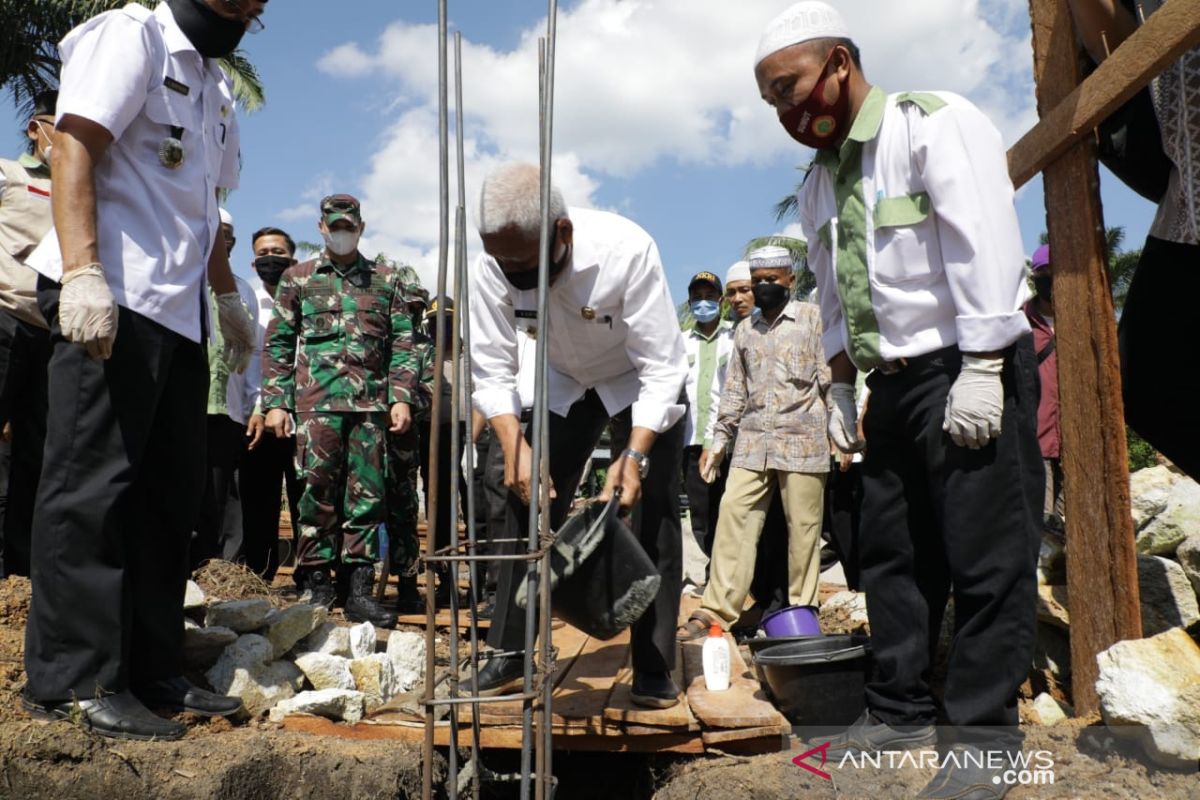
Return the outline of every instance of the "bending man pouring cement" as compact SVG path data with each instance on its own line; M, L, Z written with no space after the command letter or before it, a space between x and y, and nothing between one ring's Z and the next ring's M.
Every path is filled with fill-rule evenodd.
M632 629L633 700L647 706L674 706L679 691L672 681L681 574L679 497L685 399L682 395L687 370L684 346L655 241L636 224L612 213L566 208L558 189L552 191L549 320L537 320L537 282L541 220L539 168L515 163L499 167L483 184L478 224L485 251L475 264L471 319L474 404L488 419L503 450L508 497L506 538L526 541L533 450L521 431L522 406L518 389L518 338L532 331L548 347L549 471L552 483L551 526L556 529L567 514L586 463L605 428L611 421L614 458L602 498L621 488L620 506L633 510L633 529L663 578L656 600ZM489 646L507 651L523 649L526 613L514 604L525 568L508 561L501 570ZM492 657L479 675L479 694L489 696L514 688L523 677L521 656Z

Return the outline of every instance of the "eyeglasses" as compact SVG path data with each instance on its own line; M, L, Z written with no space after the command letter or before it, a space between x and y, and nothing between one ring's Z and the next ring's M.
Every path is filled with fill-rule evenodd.
M251 34L257 34L261 32L265 29L265 25L259 17L251 16L247 15L241 6L239 0L222 0L225 7L229 10L237 14L239 19L244 22L247 32Z

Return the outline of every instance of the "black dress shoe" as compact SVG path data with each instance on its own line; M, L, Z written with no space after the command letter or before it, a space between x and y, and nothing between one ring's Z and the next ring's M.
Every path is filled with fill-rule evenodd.
M631 698L635 704L647 707L664 709L674 707L678 702L679 690L668 672L641 672L635 671L632 685Z
M936 730L933 725L892 726L876 718L869 710L865 710L851 726L829 738L830 746L826 753L828 758L841 758L847 754L872 753L880 751L916 749L935 746L937 739Z
M916 797L928 800L1001 800L1008 792L1011 787L1002 777L1009 768L1007 764L990 767L989 754L974 747L965 745L956 745L945 752L940 770Z
M92 732L106 737L141 740L179 740L187 730L181 723L157 716L147 709L132 692L126 691L93 699L55 703L40 703L23 694L22 705L35 719L72 721Z
M478 696L487 697L521 691L523 684L524 669L522 656L505 656L490 658L478 674ZM469 687L469 677L466 678Z
M183 711L205 716L231 716L242 709L242 704L239 698L222 695L199 688L182 676L157 681L134 689L135 694L146 706L179 712Z
M485 603L481 605L477 611L477 617L481 620L492 620L496 609L496 599L494 594L490 594Z

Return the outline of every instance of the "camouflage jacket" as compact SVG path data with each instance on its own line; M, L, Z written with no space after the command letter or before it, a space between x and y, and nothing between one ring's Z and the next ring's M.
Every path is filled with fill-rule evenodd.
M418 371L405 289L396 270L387 264L371 262L360 255L357 263L348 267L338 267L324 255L291 268L281 278L263 349L262 409L280 408L300 412L346 412L385 411L396 402L414 403Z

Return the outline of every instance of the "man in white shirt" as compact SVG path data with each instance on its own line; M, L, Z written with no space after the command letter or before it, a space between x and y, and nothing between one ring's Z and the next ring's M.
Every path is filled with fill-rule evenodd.
M253 324L234 283L219 230L217 191L236 187L239 139L230 81L215 60L234 51L246 30L260 29L264 0L169 0L152 12L136 4L98 15L72 30L59 45L63 61L53 152L55 227L27 262L40 273L37 302L51 328L48 427L43 475L34 513L32 568L33 605L27 627L25 707L41 718L70 719L104 736L177 739L186 731L181 723L152 714L146 706L211 715L237 713L239 701L193 687L182 675L183 606L188 544L204 484L205 333L219 324L233 369L244 369L254 345ZM207 282L217 294L218 320L207 314Z
M537 281L540 241L540 170L530 164L506 164L488 176L482 191L479 227L485 250L474 267L471 315L474 404L489 421L504 454L509 537L526 540L532 451L520 428L522 405L518 388L520 321L537 322L539 342L548 348L549 470L555 497L551 505L551 526L556 528L566 516L585 465L604 428L611 422L613 451L620 454L611 464L602 498L619 490L621 507L634 510L635 532L663 578L658 595L632 630L633 700L647 706L674 706L679 691L670 678L677 651L674 640L682 566L678 495L685 408L686 361L682 339L655 242L641 227L612 213L568 208L554 189L549 213L555 227L549 255L551 280L547 320L537 320ZM513 600L523 572L508 562L502 568L489 645L506 651L523 649L525 614ZM491 658L479 675L481 693L496 694L516 684L523 672L519 656Z
M1029 669L1035 632L1036 562L1040 539L1043 474L1036 436L1037 374L1031 338L1022 307L1027 295L1022 246L1002 138L987 118L965 99L945 92L888 95L866 83L855 46L839 13L824 2L798 2L770 23L760 41L754 72L761 95L776 111L788 135L819 152L796 199L820 296L824 348L833 376L830 437L842 452L860 449L854 394L855 370L876 370L867 380L872 396L866 412L860 554L877 674L866 686L867 713L834 741L829 754L929 744L935 737L936 704L928 685L930 640L937 636L950 585L954 587L956 630L941 707L952 726L948 745L985 749L1019 748L1017 692ZM1004 786L990 769L956 768L949 760L921 797L1000 797Z
M294 424L290 435L279 439L265 425L265 416L260 403L262 363L260 355L252 359L251 365L241 377L246 386L250 414L245 431L247 451L238 470L238 483L242 512L242 541L236 557L269 582L273 578L279 565L278 536L283 490L285 486L291 521L295 524L299 516L298 505L305 484L296 474ZM286 232L276 227L263 227L252 235L253 266L258 280L253 288L256 299L256 352L260 354L274 307L274 299L283 273L296 264L294 239Z
M724 492L727 469L722 463L715 481L709 484L700 475L699 462L701 453L711 445L713 425L716 419L729 358L733 345L733 324L721 319L720 300L723 292L720 280L713 272L703 271L693 276L689 283L689 309L696 324L686 332L684 340L688 364L686 388L689 404L685 430L684 465L684 484L688 499L688 512L693 536L706 556L711 556L721 498Z

